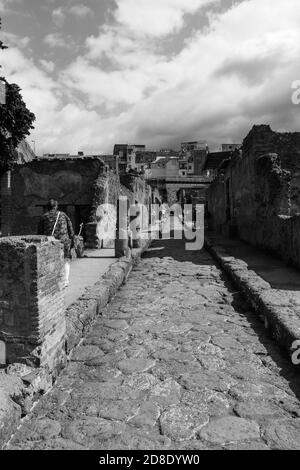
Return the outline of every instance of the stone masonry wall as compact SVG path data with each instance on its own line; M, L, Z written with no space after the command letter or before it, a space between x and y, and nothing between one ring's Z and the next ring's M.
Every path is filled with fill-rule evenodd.
M10 364L16 362L36 367L43 366L51 370L59 369L64 358L64 342L65 330L63 278L64 268L63 251L60 243L51 237L30 236L26 237L0 238L0 339L5 345L6 362Z
M22 165L17 165L12 172L10 185L7 184L7 175L2 176L1 187L2 233L6 236L36 233L38 221L50 198L58 199L60 205L68 214L76 229L79 221L87 222L94 196L94 183L98 176L105 172L105 164L98 158L52 159L45 159L41 158Z
M261 125L259 126L254 126L243 142L243 156L247 158L254 159L265 154L272 153L278 154L280 158L281 168L284 170L290 171L292 175L291 180L291 216L300 213L300 132L296 132L292 133L288 132L275 132L267 125Z
M114 241L116 226L116 213L117 203L119 196L126 196L130 205L134 205L136 201L140 204L150 205L151 201L151 187L147 185L144 179L133 175L127 174L120 177L110 170L105 175L103 174L98 177L93 185L94 191L94 195L89 222L86 227L86 246L90 248L110 247L114 248Z
M134 176L124 175L121 183L118 175L108 170L105 164L99 157L76 157L74 158L39 158L23 165L17 165L12 172L1 176L1 231L4 236L31 234L37 232L38 222L45 209L50 198L58 199L60 209L66 212L72 221L75 231L79 231L79 224L84 223L83 235L88 248L97 248L111 245L116 225L116 206L119 195L126 195L130 203L151 204L151 188L146 184L144 179Z
M86 240L86 246L89 248L99 248L102 246L108 246L112 243L107 239L114 236L115 224L116 224L115 219L116 218L115 211L111 210L116 204L120 190L120 184L118 176L113 171L109 171L105 174L100 174L93 184L93 197L91 210L89 220L85 228Z
M185 193L186 197L191 199L192 194L194 194L194 200L197 199L197 203L200 204L205 203L207 190L209 186L204 184L198 185L192 183L188 184L181 182L183 183L166 183L167 201L170 206L177 203L178 199L179 193Z
M299 250L300 244L299 217L297 208L299 204L300 184L298 192L296 185L298 176L297 161L300 149L300 134L281 134L273 132L269 126L255 126L244 140L242 155L235 155L222 174L212 184L208 193L208 209L211 215L211 223L214 228L224 233L228 233L228 228L233 227L240 238L252 244L273 252L294 265L300 266L300 257Z

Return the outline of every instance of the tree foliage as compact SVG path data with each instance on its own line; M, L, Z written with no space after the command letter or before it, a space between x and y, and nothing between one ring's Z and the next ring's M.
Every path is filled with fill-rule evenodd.
M35 115L27 108L25 103L23 100L20 87L16 84L9 84L5 78L0 77L0 86L5 89L5 102L0 105L0 172L6 171L11 168L17 157L16 148L25 137L30 134L31 129L33 129L33 123L35 119ZM6 48L2 41L0 41L0 51ZM1 19L0 21L0 30L1 28Z

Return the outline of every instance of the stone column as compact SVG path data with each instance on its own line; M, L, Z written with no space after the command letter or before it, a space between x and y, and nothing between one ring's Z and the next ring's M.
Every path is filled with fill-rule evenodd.
M128 201L126 197L120 196L117 203L117 216L116 225L115 248L115 257L120 258L124 256L130 256L131 251L128 245Z
M9 237L0 239L0 341L4 342L5 346L6 363L24 363L34 367L45 367L52 371L60 368L65 359L64 347L66 326L65 321L64 288L64 263L63 252L61 243L52 237L38 236L23 236L21 237Z

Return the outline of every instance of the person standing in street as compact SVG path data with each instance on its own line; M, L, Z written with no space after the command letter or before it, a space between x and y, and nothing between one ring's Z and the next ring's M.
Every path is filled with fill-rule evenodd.
M40 235L53 236L62 242L64 248L65 270L65 287L69 286L70 265L71 255L71 249L74 243L74 232L71 220L69 218L64 212L58 210L58 202L54 199L50 199L48 206L48 210L41 218L38 225L38 234Z

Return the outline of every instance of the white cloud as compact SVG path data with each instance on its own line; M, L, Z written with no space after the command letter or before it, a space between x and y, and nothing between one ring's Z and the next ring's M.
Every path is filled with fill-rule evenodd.
M46 35L44 39L45 45L46 43L49 47L54 48L58 47L61 48L65 48L67 49L71 47L71 45L67 38L65 37L60 33L51 33L47 35Z
M217 0L137 0L116 0L118 7L115 16L117 21L128 28L136 34L143 36L146 35L157 37L167 35L176 30L182 27L185 14L190 14L194 13L202 7L206 6L211 3Z
M14 3L18 1L19 0L0 0L0 13L7 13L11 11L10 8L10 6Z
M71 14L74 18L74 16L80 19L93 15L93 10L89 7L83 4L78 4L70 7L66 6L67 7L59 7L53 10L52 15L53 22L54 22L56 26L60 28L63 27L67 19Z
M127 20L121 10L117 10L118 26L107 26L101 29L99 36L88 37L86 51L60 73L56 83L48 75L47 64L42 61L39 67L21 51L13 48L4 53L6 57L5 74L22 86L25 99L38 117L34 137L38 144L38 151L75 151L79 148L96 152L111 152L114 143L124 141L134 141L147 144L151 147L173 145L184 139L204 138L215 141L241 140L254 123L271 123L275 128L295 130L299 129L300 108L291 104L291 82L300 78L298 63L300 51L300 11L297 0L248 0L221 14L211 14L209 27L195 32L186 42L182 51L167 57L158 52L157 45L162 28L154 26L146 38L132 20ZM148 3L149 18L154 18L158 3L154 0ZM190 2L164 2L164 6L177 5L182 19L183 4ZM64 37L55 35L48 43L57 45ZM202 3L191 0L190 12ZM119 5L134 5L128 0L118 0ZM171 32L182 23L173 20Z
M55 65L53 61L49 61L42 59L41 58L40 63L42 67L46 72L51 73L55 70Z
M85 5L81 4L79 4L71 7L69 10L70 13L80 18L82 18L93 15L93 10L89 7Z
M30 42L30 38L26 36L27 37L19 37L18 35L5 31L1 31L1 39L7 47L11 46L18 47L22 49L27 47L28 46Z
M127 141L140 139L152 146L177 141L184 137L200 137L214 140L234 138L240 140L253 123L265 120L278 122L282 116L290 115L291 125L297 126L295 109L290 109L290 83L297 78L297 62L300 50L300 11L297 0L291 0L288 4L283 0L277 0L276 5L270 0L250 0L236 6L225 13L211 15L209 28L204 31L198 31L186 44L185 48L178 54L168 59L156 52L155 43L141 36L137 37L127 27L115 28L109 27L102 29L98 37L87 38L88 54L79 58L64 71L62 78L67 87L84 93L89 106L106 106L107 110L119 108L127 112L119 114L118 127L114 124L117 133ZM270 105L270 93L273 88L273 101L282 103L276 108L277 118ZM101 65L104 59L110 59L112 70L108 71ZM153 7L152 14L158 7L155 2L148 3ZM264 102L271 112L264 110ZM196 3L192 2L191 9L196 7ZM134 2L124 1L129 6Z
M62 27L64 24L66 17L66 15L64 9L61 7L54 9L52 13L52 17L53 21L57 27Z

